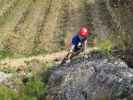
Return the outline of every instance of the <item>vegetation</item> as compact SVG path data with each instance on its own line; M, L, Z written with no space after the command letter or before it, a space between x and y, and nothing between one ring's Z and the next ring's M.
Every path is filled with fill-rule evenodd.
M0 100L37 100L46 94L47 90L47 87L45 83L40 79L34 79L32 78L28 80L29 81L24 84L21 84L20 89L16 91L12 89L11 88L4 85L0 85ZM21 82L20 83L18 78L16 81L16 84L20 84Z
M12 57L13 55L14 54L6 50L1 50L0 53L0 59L3 59L8 57Z
M21 89L19 92L17 92L3 85L0 85L0 100L37 100L43 95L46 93L46 86L42 81L38 80L31 80L25 84Z
M23 54L11 52L10 50L3 49L5 50L0 50L0 60L7 58L16 58L29 57L35 55L34 53L32 54ZM44 51L43 54L45 54ZM39 53L38 52L38 54L39 54Z
M50 52L61 50L63 49L65 44L67 37L68 39L68 32L71 32L70 36L78 31L80 26L83 25L87 25L89 26L91 30L97 34L99 34L100 30L103 34L108 32L114 32L116 37L116 38L113 39L118 42L122 42L117 45L122 45L128 47L132 46L132 39L129 37L132 37L132 23L132 19L129 8L131 9L130 5L126 5L126 4L130 4L129 1L120 1L116 3L119 5L119 8L117 9L111 7L107 7L106 3L112 3L114 2L110 0L104 1L105 0L100 1L90 0L72 0L74 1L59 0L58 2L55 0L5 0L0 2L0 26L1 24L0 31L0 49L2 48L7 49L12 52L15 53L30 55L34 54L35 55ZM97 5L94 4L97 3Z
M12 79L12 78L8 80L10 81L8 82L13 81L13 82L13 84L9 85L9 86L5 84L2 85L1 83L0 88L0 100L37 100L42 98L43 97L44 99L47 93L47 84L49 76L49 73L47 73L47 70L51 69L51 66L53 66L53 64L51 61L50 63L46 63L43 68L42 66L40 69L40 70L41 71L30 68L33 66L30 67L28 65L27 68L28 66L26 74L28 75L21 77L22 76L18 76L19 73L12 69L7 68L6 70L5 68L0 70L1 71L7 73L11 73L13 75L13 80ZM29 76L29 74L30 74L32 75ZM12 88L13 86L14 88ZM14 86L15 84L15 87Z
M110 54L114 46L113 42L111 41L111 37L109 37L103 40L99 40L99 43L97 45L103 53L104 51L105 53Z
M16 92L9 88L3 85L0 85L0 100L17 100L17 97Z
M0 0L0 60L7 58L14 58L27 57L40 54L45 54L62 50L65 48L65 44L68 39L69 42L71 36L78 31L80 26L85 25L89 26L91 30L96 33L90 35L88 39L89 43L88 46L93 47L93 41L96 36L95 34L99 35L100 32L102 37L102 35L106 35L106 30L107 33L112 32L110 37L104 38L98 41L97 45L101 50L103 52L110 54L114 46L118 47L129 48L133 46L132 42L133 42L131 37L133 37L132 32L133 32L132 28L133 24L131 11L132 5L131 7L127 5L119 6L116 10L115 8L107 7L109 0L79 0L57 0L41 0ZM46 73L43 77L38 74L37 70L32 68L32 66L26 65L28 70L26 74L32 74L28 79L26 83L23 83L23 80L16 78L17 74L16 69L9 68L5 68L1 67L0 70L5 73L10 73L14 74L16 84L21 84L19 91L14 90L9 87L5 85L0 85L0 100L36 100L47 92L47 81L49 76L50 75ZM52 67L53 61L44 65L44 70L46 71ZM125 1L121 0L119 1Z
M28 81L22 90L20 92L18 97L22 97L21 100L26 100L23 98L28 98L28 100L37 100L42 96L45 94L47 89L46 90L46 86L42 81L37 79L32 79L34 80L30 80L29 83Z
M67 33L70 31L72 33L71 35L76 32L79 28L78 22L79 23L84 23L84 22L89 19L86 17L82 19L80 16L84 16L85 2L87 1L83 0L79 0L77 4L78 9L79 9L78 13L77 14L77 10L72 11L71 9L75 9L75 4L76 3L63 0L59 0L58 2L55 0L52 1L48 0L6 0L5 2L1 2L1 7L0 11L2 12L0 15L0 26L1 24L0 33L0 47L5 49L5 48L14 53L16 53L30 55L34 54L35 55L44 53L57 51L62 50L65 46L65 41L67 37ZM75 19L76 16L76 21Z
M95 42L94 40L97 38L95 34L90 34L88 38L88 45L89 47L93 47L95 45L94 41Z

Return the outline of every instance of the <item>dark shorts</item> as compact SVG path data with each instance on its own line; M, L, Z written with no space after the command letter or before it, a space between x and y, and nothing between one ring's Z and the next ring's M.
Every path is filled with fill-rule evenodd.
M74 49L74 52L79 52L83 51L83 46L77 47L77 45Z

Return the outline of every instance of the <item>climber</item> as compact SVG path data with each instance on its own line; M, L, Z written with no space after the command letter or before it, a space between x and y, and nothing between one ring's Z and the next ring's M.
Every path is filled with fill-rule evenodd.
M74 58L74 56L79 54L79 53L84 51L86 54L87 46L87 39L90 34L90 30L86 27L82 26L84 27L81 27L78 33L72 37L70 48L69 52L68 53L64 59L63 60L61 64L65 63L69 63L71 60L73 56Z

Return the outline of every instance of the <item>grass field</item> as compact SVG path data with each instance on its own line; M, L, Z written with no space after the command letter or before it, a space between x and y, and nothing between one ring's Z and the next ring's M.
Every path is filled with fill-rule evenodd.
M84 11L84 2L81 0L68 1L64 0L0 0L0 49L6 49L12 52L23 53L21 54L29 53L27 54L35 53L39 53L57 51L63 48L65 43L67 34L71 32L71 36L73 32L76 32L80 25L81 25L85 22L83 18L84 14L83 9ZM77 2L76 6L75 2Z
M106 37L106 35L114 33L115 34L129 34L129 36L131 36L132 30L132 19L131 8L129 9L123 8L125 13L121 13L119 9L115 10L111 8L107 7L108 6L104 0L103 1L93 0L0 0L0 50L4 50L16 53L27 54L35 54L51 52L58 51L64 48L65 48L66 41L70 40L70 37L79 30L80 26L85 25L86 25L90 26L91 32L98 35L98 37L102 38ZM125 41L125 45L129 45L132 40L126 38L130 38L126 35L121 35L122 40L122 44L124 40ZM114 12L112 16L112 14L113 10ZM125 14L129 16L127 16L123 15ZM120 12L121 14L119 15ZM120 39L115 39L118 40Z

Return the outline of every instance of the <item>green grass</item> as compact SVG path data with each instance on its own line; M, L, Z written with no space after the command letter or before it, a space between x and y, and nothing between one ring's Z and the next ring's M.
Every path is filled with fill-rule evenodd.
M93 46L93 41L96 37L96 35L94 34L90 34L88 38L88 47L93 47L94 45Z
M30 81L26 83L26 84L20 92L18 97L22 97L21 98L20 100L37 100L46 93L47 90L46 86L41 80L37 79L31 79ZM25 99L26 98L28 99Z
M114 46L112 39L111 41L111 36L103 40L99 40L97 44L98 48L100 48L100 51L108 54L112 54L111 53Z
M48 54L47 53L46 51L38 51L40 52L37 51L30 54L24 53L23 54L11 52L12 51L8 50L4 49L6 50L0 50L0 60L7 58L21 58L35 56L43 54L42 55Z
M0 100L17 100L17 97L16 92L9 88L3 85L0 85Z
M14 54L6 50L0 50L0 59L3 59L8 57L12 57L13 55Z
M6 50L0 50L0 60L7 58L19 58L26 57L30 57L32 55L24 54L14 53L10 51L5 49Z
M21 91L17 92L3 85L0 85L0 100L37 100L43 95L44 95L47 90L45 85L42 81L37 79L38 80L30 80L30 81L26 83L26 85L21 88Z

